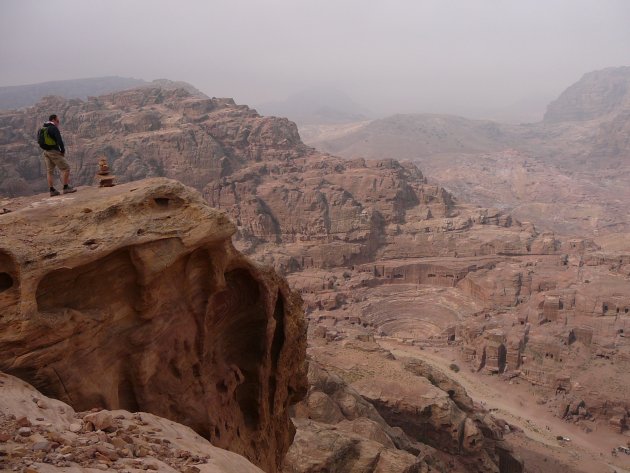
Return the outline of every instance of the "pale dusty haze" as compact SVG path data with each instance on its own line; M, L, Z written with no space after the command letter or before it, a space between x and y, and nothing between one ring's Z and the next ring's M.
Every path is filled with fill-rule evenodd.
M399 112L439 112L483 118L498 110L510 110L516 118L544 112L544 105L585 73L596 69L630 64L630 3L626 0L457 0L399 0L381 1L359 0L215 0L211 1L115 0L104 1L60 0L49 2L30 0L4 1L0 24L0 86L18 85L55 80L115 75L149 80L164 78L189 82L210 96L232 97L238 102L254 106L282 99L306 89L324 87L339 90L377 116Z

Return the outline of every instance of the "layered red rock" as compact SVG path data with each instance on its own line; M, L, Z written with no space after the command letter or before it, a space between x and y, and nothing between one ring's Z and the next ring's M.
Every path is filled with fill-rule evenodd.
M67 146L67 158L71 165L74 182L78 184L91 184L100 157L106 157L113 173L123 182L149 177L164 176L177 179L200 190L210 182L237 171L244 162L254 162L271 157L281 159L298 155L306 148L300 141L296 126L285 119L265 119L246 106L237 106L232 99L201 98L181 89L147 88L130 90L82 100L47 97L33 107L18 111L3 111L0 115L0 143L6 152L1 161L4 172L0 186L0 194L11 196L31 194L41 188L45 172L39 150L33 140L33 133L54 109L60 118L62 135Z
M277 471L294 433L286 409L301 397L307 385L304 369L305 332L300 299L277 275L256 265L235 250L230 240L236 229L225 215L208 207L199 194L177 182L165 179L154 179L107 188L82 188L75 194L53 198L35 197L14 203L11 212L1 215L0 280L0 367L79 410L99 408L150 412L188 425L216 445L242 454L267 471Z

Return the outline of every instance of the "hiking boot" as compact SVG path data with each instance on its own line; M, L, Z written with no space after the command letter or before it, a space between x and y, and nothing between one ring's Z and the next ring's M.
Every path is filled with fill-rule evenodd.
M64 187L62 191L64 195L65 194L72 193L76 192L76 189L70 186L66 187Z
M54 189L52 190L50 190L50 195L51 197L60 195L60 192L58 190Z

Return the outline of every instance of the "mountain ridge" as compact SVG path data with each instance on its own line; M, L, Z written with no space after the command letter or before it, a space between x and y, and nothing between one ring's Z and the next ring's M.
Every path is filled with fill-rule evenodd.
M0 110L7 110L32 106L46 96L59 96L69 99L77 98L85 100L90 96L97 96L124 90L142 87L184 88L194 95L206 96L187 82L159 79L149 82L142 79L129 78L114 76L52 81L22 85L0 87Z

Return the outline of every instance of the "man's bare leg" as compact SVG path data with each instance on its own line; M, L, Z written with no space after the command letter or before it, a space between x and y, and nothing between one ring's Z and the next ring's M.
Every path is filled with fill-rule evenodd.
M70 170L69 169L62 172L62 181L64 186L68 185L69 181Z

